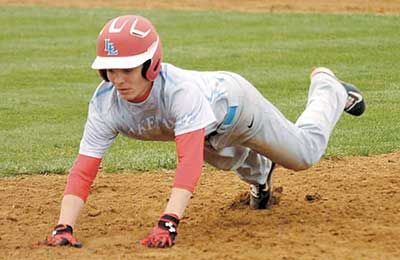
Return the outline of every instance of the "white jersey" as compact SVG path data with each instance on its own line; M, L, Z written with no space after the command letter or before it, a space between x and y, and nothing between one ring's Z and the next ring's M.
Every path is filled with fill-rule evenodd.
M162 69L155 81L149 97L141 103L130 103L123 99L110 82L103 82L97 89L90 104L88 117L79 153L93 157L101 158L119 133L132 138L144 140L174 140L175 136L200 129L205 128L207 137L204 156L206 161L219 169L234 170L244 180L253 184L265 184L274 162L287 168L298 170L307 168L319 160L325 150L334 127L343 112L347 98L347 94L343 86L334 76L324 73L320 73L312 77L307 106L295 124L286 119L283 114L260 93L253 85L238 74L227 72L199 72L179 69L169 64L162 64Z
M149 96L145 101L138 103L129 102L123 99L111 82L103 82L99 85L90 102L88 116L80 146L80 154L98 158L102 158L105 153L115 138L119 134L135 139L148 140L171 141L178 135L205 128L206 135L214 131L223 121L228 109L228 92L225 84L221 84L226 76L227 72L200 72L181 69L169 64L163 63L160 73L154 82Z

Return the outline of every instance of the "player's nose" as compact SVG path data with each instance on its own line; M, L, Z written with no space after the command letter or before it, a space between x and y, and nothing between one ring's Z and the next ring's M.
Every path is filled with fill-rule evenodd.
M116 72L114 76L115 76L114 79L114 83L119 85L123 83L124 83L124 77L122 73L118 72Z

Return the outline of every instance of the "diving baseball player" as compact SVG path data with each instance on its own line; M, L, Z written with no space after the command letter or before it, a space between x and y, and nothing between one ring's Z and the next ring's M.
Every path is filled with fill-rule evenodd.
M320 160L327 147L329 138L343 111L356 116L361 115L365 109L364 99L357 88L338 79L330 69L318 68L311 73L311 81L306 108L295 123L288 121L280 111L259 93L254 86L238 74L223 71L205 72L185 70L163 62L161 40L150 21L140 16L128 15L114 18L105 25L98 36L97 56L92 65L99 73L103 80L96 90L90 102L88 116L80 146L79 154L69 174L61 206L59 221L52 234L45 240L45 244L52 246L62 245L81 246L73 234L73 227L86 200L102 159L108 149L118 135L141 140L175 141L178 161L173 187L166 208L152 231L140 243L149 247L170 247L176 242L178 222L182 217L200 176L204 160L220 169L235 171L239 177L250 185L250 207L257 209L268 208L271 196L271 177L275 164L298 171L308 168Z

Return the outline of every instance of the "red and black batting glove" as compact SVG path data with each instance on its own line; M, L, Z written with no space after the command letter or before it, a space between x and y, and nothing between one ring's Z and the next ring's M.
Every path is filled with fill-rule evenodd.
M141 244L148 247L153 247L162 248L171 247L175 244L177 233L177 227L179 223L179 217L174 214L165 214L161 216L157 226L153 228L152 232L146 237L140 241Z
M53 231L51 236L50 234L44 241L39 243L41 244L49 246L65 246L69 245L77 248L81 248L82 244L76 240L76 239L73 235L73 228L69 225L60 224L56 226L55 227Z

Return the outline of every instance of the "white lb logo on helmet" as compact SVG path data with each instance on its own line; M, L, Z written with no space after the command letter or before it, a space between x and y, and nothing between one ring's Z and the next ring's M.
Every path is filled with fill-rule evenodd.
M118 55L118 50L115 48L114 43L111 42L110 39L105 39L105 48L104 50L108 52L106 53L110 56L114 56Z
M136 27L138 20L136 17L135 19L132 23L130 30L130 34L134 36L136 36L140 38L145 38L151 31L151 29L148 29L148 30L144 32L137 29L136 28ZM120 33L128 22L128 20L125 21L121 26L117 28L116 26L117 20L118 22L119 17L114 19L109 28L109 33Z

